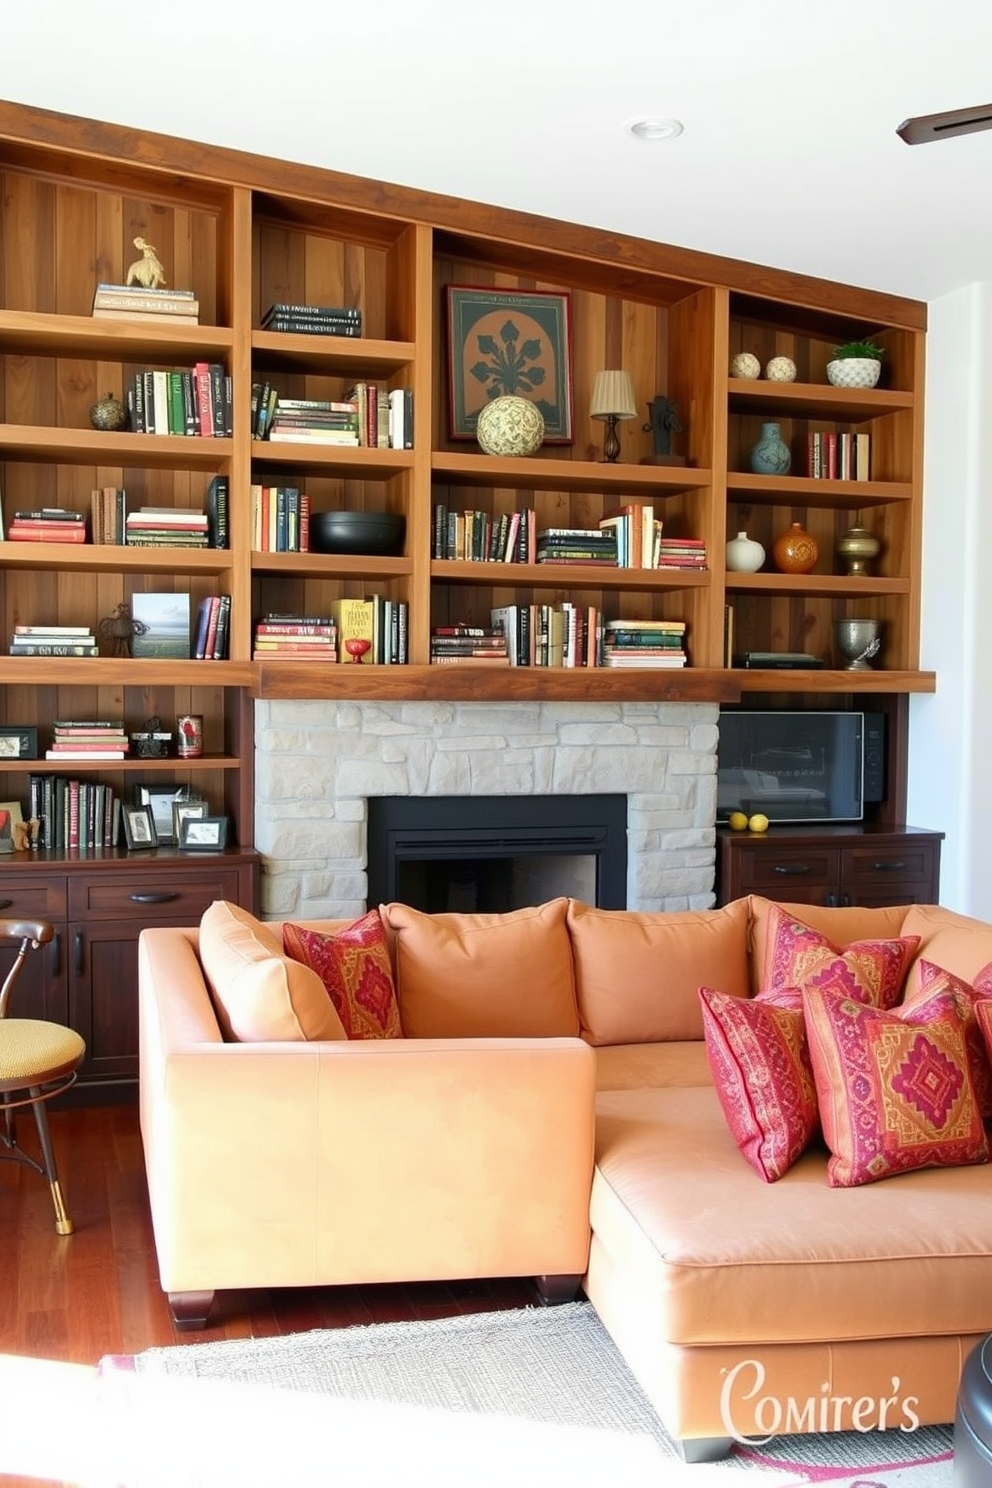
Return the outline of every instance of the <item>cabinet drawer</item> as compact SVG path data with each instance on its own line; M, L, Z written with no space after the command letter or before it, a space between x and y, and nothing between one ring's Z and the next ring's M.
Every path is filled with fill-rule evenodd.
M35 875L4 875L0 870L0 916L7 918L19 917L44 919L57 924L67 918L67 888L65 878L59 875L52 878Z
M917 883L931 881L934 875L934 850L931 844L894 843L886 846L865 844L843 850L843 875L847 886L863 885L877 888L887 883Z
M840 853L836 850L814 846L802 847L778 847L771 844L761 847L742 847L739 851L740 892L764 894L777 899L804 898L811 889L829 891L836 888L840 877Z
M70 912L72 918L110 918L133 917L138 928L158 920L195 925L212 900L219 899L238 900L239 876L235 868L223 868L218 865L214 868L198 867L180 870L150 871L142 874L101 874L88 878L77 875L70 884Z

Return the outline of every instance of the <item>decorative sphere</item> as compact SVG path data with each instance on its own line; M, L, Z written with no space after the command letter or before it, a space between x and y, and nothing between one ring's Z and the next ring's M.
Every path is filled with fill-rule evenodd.
M764 813L754 813L748 820L747 825L749 830L753 833L762 833L767 832L769 825L769 819Z
M530 456L539 449L544 437L545 427L543 416L535 404L527 399L513 395L504 395L489 402L479 413L476 429L477 442L485 453L498 456Z
M756 356L748 352L743 352L734 356L731 363L731 375L736 378L751 380L757 380L760 376L761 368L759 360Z
M109 392L106 396L90 407L89 416L92 427L98 430L112 432L124 429L127 423L127 411L124 403Z
M768 380L782 382L791 382L795 380L797 375L797 368L795 363L791 358L784 356L775 356L766 364L765 375Z

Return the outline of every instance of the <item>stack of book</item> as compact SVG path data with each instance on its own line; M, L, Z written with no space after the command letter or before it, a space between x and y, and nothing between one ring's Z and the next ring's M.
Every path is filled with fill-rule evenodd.
M62 508L42 508L35 510L20 510L15 512L8 528L7 536L10 541L48 542L82 544L86 542L87 535L85 517L80 513Z
M655 668L678 668L687 665L687 658L684 648L685 622L647 619L608 620L604 627L602 664L606 667Z
M266 330L299 334L311 334L358 337L362 336L362 313L360 309L349 307L312 305L279 302L272 304L262 317L262 328Z
M266 425L261 436L273 442L312 442L342 446L357 447L360 443L357 408L353 400L335 401L323 400L285 399L278 397L270 424Z
M617 567L617 546L615 533L611 530L593 530L577 528L548 528L537 533L536 560L539 564L585 565Z
M92 631L86 626L64 625L38 625L16 624L11 638L10 647L10 656L39 657L95 657L99 655L98 645Z
M126 515L125 541L128 546L161 546L191 548L205 548L209 546L207 513L183 508L142 507Z
M95 318L113 318L149 321L172 321L187 325L197 325L199 318L199 304L192 291L163 288L155 289L107 283L99 283L94 294L92 314Z
M46 751L46 760L122 760L129 754L130 744L123 721L83 720L58 720L53 724L53 743Z
M253 484L251 490L252 550L259 552L294 552L305 553L309 551L310 497L296 487L268 486Z
M91 506L90 535L93 543L103 545L123 545L125 540L126 494L124 488L108 487L91 489Z
M707 565L706 545L702 539L683 537L662 537L659 546L656 567L661 568L696 569L705 569Z
M510 666L510 660L506 632L496 627L482 627L462 625L434 627L430 640L430 665L461 665Z
M663 523L655 517L653 504L645 502L630 502L605 515L599 522L600 531L614 534L617 566L624 568L653 568L657 566L658 550Z
M337 663L337 626L333 615L268 614L256 624L253 659L300 659L332 663Z
M223 660L228 659L231 598L228 594L207 596L200 602L197 613L195 636L193 646L193 658L197 660Z
M33 774L29 776L29 814L39 822L37 847L61 852L70 849L112 848L117 842L120 829L120 799L110 786L95 780L80 780L59 775Z

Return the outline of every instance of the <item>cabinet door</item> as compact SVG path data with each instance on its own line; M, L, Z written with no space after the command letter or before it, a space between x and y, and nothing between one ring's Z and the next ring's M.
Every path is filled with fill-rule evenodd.
M65 944L66 887L64 877L55 874L50 879L35 875L6 876L0 878L0 913L3 917L49 921L55 928L54 941L29 954L12 992L8 1015L15 1017L34 1017L64 1024L68 1019L68 1007ZM6 975L15 954L14 948L5 945L0 950L0 978Z
M81 1082L134 1080L138 1074L137 931L134 920L70 922L68 933L68 969L70 1022L85 1040L87 1052L79 1077Z

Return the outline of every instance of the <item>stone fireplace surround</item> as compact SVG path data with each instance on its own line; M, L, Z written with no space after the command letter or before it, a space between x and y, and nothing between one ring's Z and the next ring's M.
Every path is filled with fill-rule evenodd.
M628 797L628 908L649 911L709 908L714 901L717 705L704 703L438 702L360 702L336 701L258 701L255 706L255 845L263 858L261 900L262 917L354 918L366 910L366 804L369 796L561 795L625 791Z

